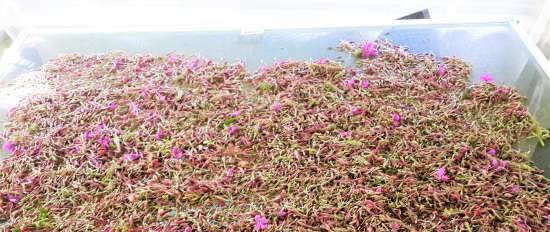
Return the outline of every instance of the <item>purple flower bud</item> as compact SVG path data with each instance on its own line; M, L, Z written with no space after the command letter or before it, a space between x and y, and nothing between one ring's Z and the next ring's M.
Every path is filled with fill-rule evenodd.
M183 157L183 153L179 148L175 147L174 146L171 150L171 154L174 158L179 159L181 159Z
M108 109L112 111L113 111L118 107L117 103L111 101L111 102L108 103Z
M142 156L140 153L134 152L130 152L132 153L127 153L123 155L124 160L129 161L134 161L138 159Z
M9 202L14 203L14 204L19 202L20 198L19 196L15 195L8 195L7 198Z
M233 112L229 115L232 117L236 117L239 116L242 112L242 110L237 110Z
M366 41L368 42L364 42L361 47L361 57L364 59L370 58L374 57L378 55L378 51L374 43L370 42Z
M234 168L228 168L226 171L226 176L229 177L233 177L234 173Z
M233 136L234 135L239 131L239 128L237 126L233 125L231 125L228 130L229 135Z
M278 218L282 220L286 219L287 215L288 217L288 212L284 209L280 209L277 214Z
M347 79L343 81L344 88L348 90L353 89L356 83L356 79L352 78L351 79Z
M13 141L6 140L3 145L2 147L3 151L9 153L13 153L15 150L15 143L11 142Z
M370 84L368 80L363 80L361 84L361 86L363 89L367 89L368 88Z
M446 70L445 66L444 65L440 65L437 70L437 74L440 78L441 77L445 74Z
M495 149L491 149L487 151L487 154L492 155L493 155L493 156L497 154L497 151Z
M351 107L350 110L352 115L355 116L361 115L363 112L363 110L359 107Z
M493 78L490 74L485 74L481 76L480 75L480 80L485 83L493 83L494 79Z
M164 136L164 135L163 131L159 130L155 133L155 139L157 140L161 140Z
M281 103L279 102L274 102L270 107L271 110L276 112L280 112L282 107Z
M258 214L258 215L255 216L255 224L254 228L256 231L260 231L266 229L268 224L268 220L265 217Z

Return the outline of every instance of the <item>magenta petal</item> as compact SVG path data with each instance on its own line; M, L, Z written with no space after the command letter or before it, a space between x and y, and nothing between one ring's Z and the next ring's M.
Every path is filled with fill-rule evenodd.
M280 111L282 107L281 103L279 102L274 102L270 107L271 110L276 112L280 112Z
M6 140L3 145L2 147L3 151L7 152L8 153L13 153L15 150L15 145L12 141Z

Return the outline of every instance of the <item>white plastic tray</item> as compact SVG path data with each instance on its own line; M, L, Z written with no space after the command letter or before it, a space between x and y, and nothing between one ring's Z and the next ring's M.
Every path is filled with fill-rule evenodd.
M527 104L530 112L537 118L543 127L550 128L550 68L544 56L513 21L492 22L449 22L445 23L421 20L393 22L385 25L322 28L264 29L242 30L236 27L201 26L199 31L196 27L147 27L99 29L95 28L54 28L23 31L15 40L11 48L7 50L0 64L0 90L22 74L35 70L49 60L62 54L73 53L89 54L116 51L123 51L131 54L140 53L163 55L171 52L208 57L217 60L235 61L243 59L251 70L265 63L271 63L276 59L300 59L335 58L343 54L329 49L343 40L355 41L366 40L373 40L381 36L397 44L405 46L415 52L430 52L440 56L457 56L473 64L472 81L477 81L480 74L489 73L495 77L497 84L515 85L528 99ZM550 176L550 145L543 147L531 148L534 152L532 160ZM17 103L19 99L34 91L20 91L12 96L0 96L0 114L4 115L7 109Z

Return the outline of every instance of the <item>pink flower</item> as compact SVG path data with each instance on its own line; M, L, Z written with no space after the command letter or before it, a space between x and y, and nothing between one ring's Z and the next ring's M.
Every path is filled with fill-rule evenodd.
M497 151L495 149L491 149L487 151L487 154L491 155L495 156L493 155L496 155Z
M132 153L127 153L123 155L124 160L129 161L134 161L138 159L142 156L140 153L134 152L130 152Z
M361 56L363 59L370 58L374 57L378 55L378 51L374 43L372 43L367 41L363 43L361 47Z
M7 197L8 201L14 203L14 204L18 202L19 202L20 198L19 196L15 195L8 195Z
M242 112L242 110L237 110L231 113L230 114L231 117L235 117L239 116Z
M440 65L437 70L437 74L440 78L441 77L446 73L446 69L444 65Z
M499 165L499 161L496 159L492 159L491 161L491 165L493 168L497 168Z
M347 88L348 90L353 89L355 84L356 84L356 79L352 78L351 79L347 79L343 81L343 84L346 90Z
M547 219L547 224L550 224L550 214L549 214L545 216L546 221Z
M196 58L192 60L187 66L188 70L192 72L192 73L196 71L199 66L199 64L200 60Z
M268 224L268 220L264 217L258 214L258 215L255 216L255 224L254 228L256 231L260 231L266 229Z
M347 131L342 131L344 132L340 132L339 135L341 138L347 138L351 137L352 133L353 132Z
M279 102L274 102L270 107L271 110L276 112L280 112L282 107L281 103Z
M449 181L450 178L446 175L446 171L445 167L441 167L437 169L436 168L435 177L436 179L442 182L446 182Z
M139 108L137 104L133 102L129 103L129 105L130 113L135 116L137 116L139 113Z
M361 86L363 89L367 89L368 88L370 84L368 80L364 80L361 82Z
M493 83L494 79L493 78L490 74L485 74L480 76L480 80L485 83Z
M508 167L509 162L507 161L500 161L496 159L492 159L491 162L491 169L494 169L495 171L499 171L507 169Z
M95 157L92 157L90 158L89 159L90 162L94 167L99 168L100 164Z
M106 149L109 148L110 138L106 137L103 137L99 139L98 142L102 147Z
M112 101L108 103L108 109L112 111L113 111L119 106L114 102Z
M118 69L124 65L124 60L121 58L115 58L112 63L112 68L116 70L117 69Z
M363 111L360 107L351 107L350 110L352 115L355 116L360 115L364 112Z
M91 140L89 139L93 138L93 133L90 131L86 131L83 135L86 140Z
M519 192L520 190L519 186L515 184L510 184L512 185L508 186L507 190L512 193L514 193L514 194Z
M314 62L317 64L324 65L324 64L328 64L329 62L329 60L325 58L322 58Z
M284 209L280 209L277 214L278 218L282 220L286 219L287 215L288 217L288 212Z
M394 231L398 231L400 228L400 224L398 223L392 223L390 226L393 232Z
M399 114L395 113L393 113L392 116L392 121L395 126L399 125L399 124L401 120L401 118Z
M6 140L3 145L2 147L3 151L4 151L8 153L13 153L15 150L15 143L11 142L13 141Z
M228 130L229 135L233 136L234 135L239 131L239 128L237 126L233 125L231 125Z
M184 230L184 232L193 232L193 229L191 227L187 226Z
M233 177L234 173L234 168L228 168L226 171L226 176L229 177Z
M521 231L525 230L529 228L530 228L526 223L524 219L520 218L518 218L513 221L516 226L522 229L523 230L519 230Z
M277 68L281 68L286 64L289 62L282 60L277 61L275 63L275 67Z
M381 186L377 186L375 190L376 193L382 193L383 191L382 187Z
M179 148L175 147L173 147L170 152L171 152L171 154L174 158L179 159L181 159L183 157L183 153Z
M155 134L155 138L156 140L160 140L164 137L164 133L160 130L158 130Z
M165 102L167 98L166 97L166 96L159 92L157 92L156 95L157 99L162 102Z

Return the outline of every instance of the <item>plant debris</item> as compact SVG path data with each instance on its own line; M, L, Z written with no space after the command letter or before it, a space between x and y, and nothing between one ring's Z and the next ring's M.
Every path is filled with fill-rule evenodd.
M52 93L28 98L9 112L9 122L3 135L3 149L12 155L0 163L0 229L15 231L375 231L545 231L550 227L550 183L514 145L528 137L547 138L549 132L539 128L522 103L524 99L515 89L495 84L492 75L483 75L478 84L469 85L470 66L458 58L439 58L429 54L412 54L403 48L384 41L362 43L344 42L339 49L357 57L355 67L346 67L339 62L323 59L314 62L296 61L280 61L249 74L242 62L230 64L172 54L162 57L113 53L101 55L68 55L52 60L41 71L53 87Z

